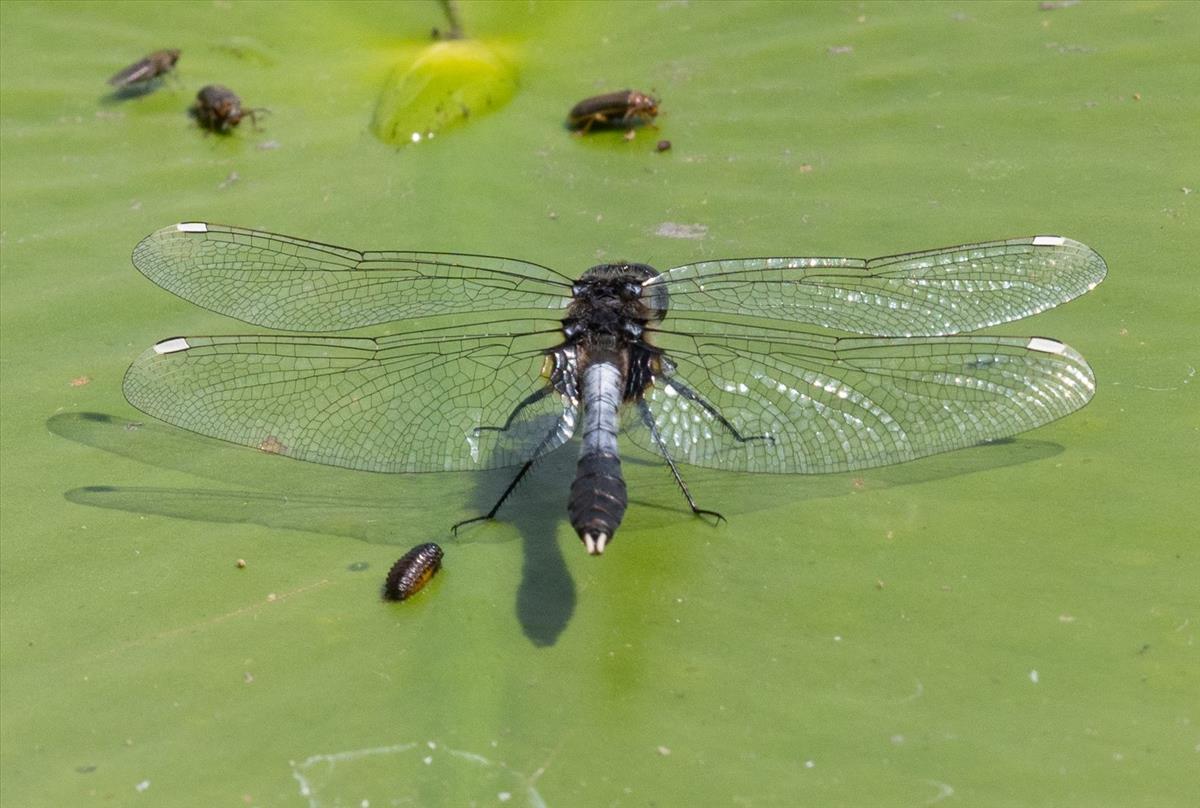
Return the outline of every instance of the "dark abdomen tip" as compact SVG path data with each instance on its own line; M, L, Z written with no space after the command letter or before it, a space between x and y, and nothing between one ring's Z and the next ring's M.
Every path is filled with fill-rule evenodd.
M590 554L597 555L602 553L607 543L611 541L622 520L627 504L627 491L621 472L620 460L617 456L609 454L589 454L580 458L575 479L572 484L568 510L572 525Z

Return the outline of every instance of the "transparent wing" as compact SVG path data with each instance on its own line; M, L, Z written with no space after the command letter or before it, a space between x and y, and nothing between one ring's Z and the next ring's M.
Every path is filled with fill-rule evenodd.
M304 460L362 470L396 472L484 469L521 464L541 445L544 452L570 439L574 408L555 392L527 404L507 430L475 431L480 427L502 427L522 402L548 385L541 373L545 349L559 342L560 332L539 330L545 323L509 321L469 335L449 328L375 339L289 336L231 336L174 338L159 343L136 359L127 372L123 388L129 402L150 416L208 436Z
M647 283L648 292L661 283L669 295L668 321L690 312L719 312L807 323L854 333L875 336L930 336L960 333L1016 320L1059 305L1097 286L1108 270L1102 258L1086 245L1056 235L1027 238L981 243L872 259L836 258L754 258L710 261L675 267Z
M108 79L108 84L119 87L152 78L156 75L156 68L151 58L147 57L122 69Z
M727 326L725 334L704 335L656 334L655 343L666 350L671 360L646 396L660 432L676 460L699 466L752 472L827 473L897 463L1020 433L1067 415L1085 405L1094 392L1094 377L1084 359L1068 346L1050 339L973 336L918 338L832 338ZM654 452L648 430L629 429L631 439Z
M571 280L545 267L522 261L496 257L414 252L366 252L270 233L206 223L187 223L165 227L146 237L133 249L133 264L156 284L197 305L242 321L270 328L303 332L340 331L408 318L505 309L561 309L570 302Z

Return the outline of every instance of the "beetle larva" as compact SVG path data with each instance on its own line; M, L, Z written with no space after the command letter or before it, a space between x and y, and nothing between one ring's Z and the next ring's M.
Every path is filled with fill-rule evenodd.
M423 543L411 549L393 564L386 578L383 590L383 599L388 600L403 601L421 590L440 568L444 551L436 543Z

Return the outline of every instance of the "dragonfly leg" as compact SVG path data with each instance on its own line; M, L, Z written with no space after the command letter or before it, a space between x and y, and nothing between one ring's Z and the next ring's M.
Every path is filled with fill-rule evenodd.
M671 376L666 382L682 397L695 403L706 411L715 419L739 442L747 442L757 440L765 440L773 443L772 435L758 435L744 436L722 415L720 411L702 396L678 379Z
M533 466L545 453L546 447L558 438L564 428L570 434L570 424L564 423L565 419L561 415L556 421L554 426L541 441L528 461L525 462L501 495L493 507L485 514L455 523L451 528L452 534L457 535L459 528L477 522L493 519L503 504ZM550 388L531 395L519 405L504 427L479 427L476 431L485 429L498 430L507 429L518 412L527 405L536 401L545 396Z
M554 391L552 386L548 385L531 394L521 401L510 414L503 426L499 427L489 426L479 426L474 429L476 434L486 431L507 431L515 420L526 407L538 402Z
M667 462L676 481L694 514L715 517L719 522L727 520L720 512L699 508L690 492L655 423L652 412L644 399L639 399L637 406L643 421L650 431L652 437L661 454Z
M524 464L510 483L492 508L485 514L455 523L451 528L452 533L456 536L460 527L478 522L493 519L500 508L522 479L532 467L537 457L535 456Z

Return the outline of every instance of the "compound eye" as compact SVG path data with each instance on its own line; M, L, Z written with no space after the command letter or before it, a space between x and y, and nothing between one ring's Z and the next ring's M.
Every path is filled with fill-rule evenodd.
M654 284L649 287L643 286L643 304L651 315L652 319L660 320L664 318L668 310L669 300L669 295L664 285L660 284Z

